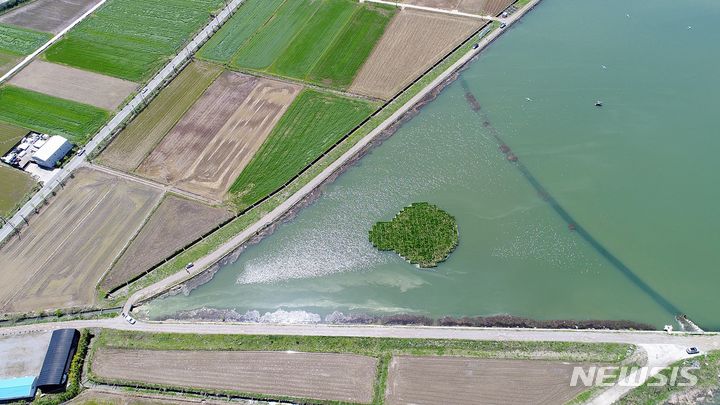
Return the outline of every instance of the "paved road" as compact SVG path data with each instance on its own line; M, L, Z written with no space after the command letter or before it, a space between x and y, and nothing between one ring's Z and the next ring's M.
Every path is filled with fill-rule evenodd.
M0 241L4 240L13 233L14 228L19 227L24 224L24 219L32 215L36 207L42 205L43 201L50 198L53 191L70 176L73 171L85 164L87 156L96 149L127 119L132 115L134 110L145 103L145 97L161 88L164 81L173 76L176 70L192 57L202 44L227 20L234 10L242 4L245 0L233 0L201 31L159 72L148 82L146 86L85 145L83 155L76 155L41 188L4 226L0 230Z
M438 8L402 3L394 1L376 0L360 0L360 2L368 2L394 6L403 9L413 9L437 13L447 14L457 16L494 21L505 22L506 20L498 17L486 15L481 15L463 12L456 10L450 10Z

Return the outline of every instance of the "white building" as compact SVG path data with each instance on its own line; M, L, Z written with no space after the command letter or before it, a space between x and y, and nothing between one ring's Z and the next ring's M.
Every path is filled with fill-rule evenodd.
M49 169L53 169L58 161L62 159L66 154L72 150L73 146L68 140L61 136L56 135L49 138L42 146L42 147L35 152L33 159L39 166Z

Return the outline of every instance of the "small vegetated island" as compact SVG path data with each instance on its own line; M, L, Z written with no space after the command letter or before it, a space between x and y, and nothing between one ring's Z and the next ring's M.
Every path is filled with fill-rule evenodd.
M431 268L444 261L455 248L459 240L457 224L455 218L436 206L425 202L414 203L400 211L391 222L377 222L369 232L370 242L378 249L384 251L394 251L406 260L423 268Z

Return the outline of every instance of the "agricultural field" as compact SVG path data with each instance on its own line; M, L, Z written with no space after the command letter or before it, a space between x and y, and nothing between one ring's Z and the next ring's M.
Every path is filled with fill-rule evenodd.
M200 62L193 62L185 67L181 73L166 87L159 94L112 142L102 153L97 160L100 163L121 170L129 172L135 170L162 139L175 125L186 112L221 73L222 69L214 65Z
M11 215L30 192L34 189L37 184L29 174L20 170L12 168L0 162L0 190L3 190L0 194L0 216L7 217Z
M238 209L242 209L254 203L279 188L317 158L371 113L375 107L367 102L306 89L297 98L280 120L266 141L241 173L230 189L234 196L234 201Z
M137 173L160 182L173 185L183 190L221 202L233 182L259 149L277 122L300 91L301 86L232 72L227 72L219 77L137 169Z
M28 129L23 128L12 125L6 123L0 122L0 156L5 155L9 151L26 135L30 132Z
M412 10L406 10L399 13L392 22L353 82L349 91L384 99L389 99L426 70L481 26L482 22L478 20Z
M14 67L18 63L19 63L22 58L19 56L0 51L0 77L9 71Z
M43 133L54 135L63 135L72 142L79 145L84 144L102 126L109 116L108 112L95 107L70 101L11 86L2 86L0 90L0 120L9 123Z
M273 0L269 1L249 0L199 52L199 57L227 64L239 70L254 70L339 88L349 85L385 29L395 12L392 8L349 0L309 0L287 1Z
M44 55L47 60L136 82L144 82L176 53L194 33L200 30L210 19L211 13L220 9L224 5L224 0L146 0L141 2L133 0L111 0L71 31L65 38L48 49Z
M101 380L153 384L176 387L190 387L289 397L361 403L371 403L377 363L375 358L350 354L250 351L159 351L112 349L101 348L94 353L91 370L92 374Z
M31 217L29 224L20 230L20 235L9 239L0 249L0 276L4 282L0 286L0 312L9 313L93 305L96 300L96 285L126 244L138 230L161 197L161 192L156 189L100 172L80 168L43 210L40 215Z
M117 109L139 85L135 83L112 77L39 60L36 60L24 68L9 81L12 85L52 96L90 105L107 110L113 111Z
M402 0L403 3L449 10L457 10L462 12L475 14L495 16L499 14L516 1L514 0Z
M4 53L21 56L27 55L33 52L49 40L53 36L50 34L7 25L0 24L0 51Z
M21 5L10 11L0 16L0 24L7 24L22 27L29 29L56 34L63 30L71 23L93 7L100 0L35 0L25 5Z
M100 288L104 291L111 291L140 275L186 245L231 217L231 213L227 210L206 205L170 195L166 197L154 212L150 218L100 284Z
M72 405L194 405L228 405L228 401L218 400L207 398L180 397L175 394L165 395L155 394L107 391L96 388L83 391L80 395L65 403ZM233 400L232 404L243 405L259 405L254 401L243 401Z
M573 367L580 364L543 361L483 359L464 357L428 357L394 356L390 363L386 395L386 403L390 405L399 404L434 404L445 403L451 397L455 403L472 404L561 404L570 401L587 388L581 384L573 388L570 383Z

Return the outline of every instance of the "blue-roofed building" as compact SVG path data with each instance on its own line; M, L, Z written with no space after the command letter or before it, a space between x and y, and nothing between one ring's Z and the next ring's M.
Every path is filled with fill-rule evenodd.
M37 388L36 387L36 377L31 376L29 377L25 377L5 379L0 379L0 403L8 403L22 401L31 401L35 396Z

